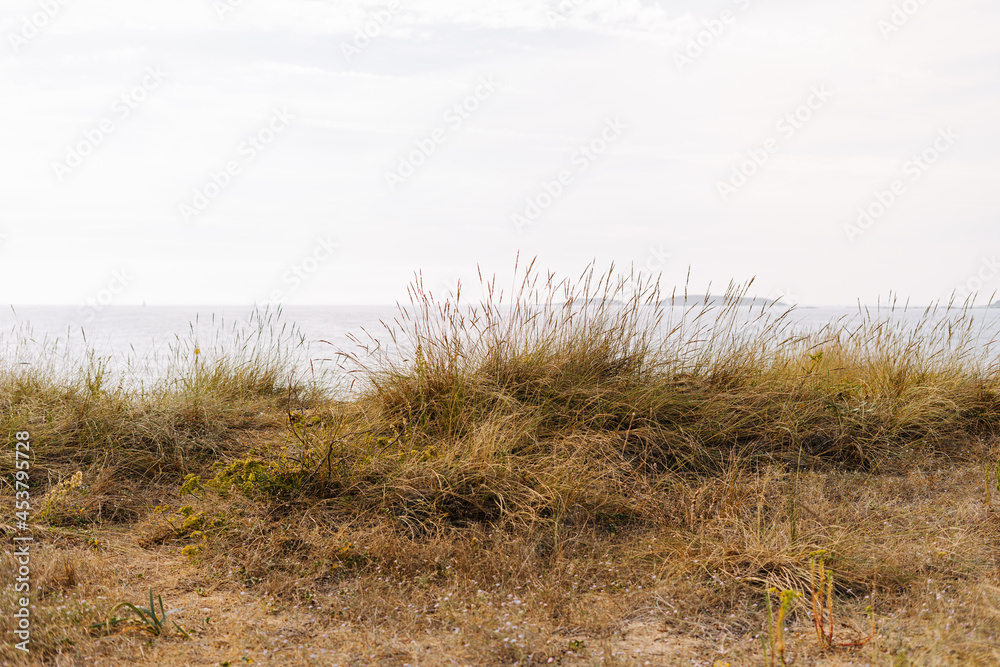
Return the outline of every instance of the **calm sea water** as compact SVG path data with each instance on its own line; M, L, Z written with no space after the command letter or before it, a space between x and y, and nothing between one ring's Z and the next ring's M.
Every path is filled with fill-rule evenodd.
M360 351L350 335L367 340L366 330L381 341L389 341L384 324L392 325L399 312L395 306L285 306L280 313L260 313L243 306L110 306L97 311L71 307L31 306L0 309L0 340L4 348L3 363L64 365L68 368L92 355L106 360L111 369L135 380L153 380L172 364L185 363L196 345L206 354L245 345L293 345L300 370L338 376L336 351ZM849 327L863 322L866 317L892 322L903 327L915 327L925 314L919 307L905 310L842 308L799 308L793 309L787 317L791 330L801 333L838 321ZM971 309L979 343L991 354L987 344L1000 337L1000 308L984 309ZM669 317L679 318L684 309L669 308ZM745 321L748 327L761 326L748 314Z
M0 313L0 338L4 351L3 362L17 364L41 364L71 370L90 356L105 360L111 370L131 380L145 381L154 380L171 368L193 358L193 350L198 347L204 359L240 348L281 349L289 350L303 374L314 368L318 374L337 374L337 352L358 349L350 334L367 339L365 331L384 331L382 320L390 324L397 313L395 306L299 306L264 312L243 306L109 306L98 311L62 306L9 307Z

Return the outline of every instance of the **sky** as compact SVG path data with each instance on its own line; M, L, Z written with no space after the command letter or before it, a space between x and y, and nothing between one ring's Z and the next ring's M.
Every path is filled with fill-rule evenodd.
M591 262L657 276L666 292L690 278L692 292L755 279L751 292L802 305L873 303L894 293L918 303L1000 288L1000 40L1000 5L991 0L844 0L834 3L752 0L664 1L628 0L3 0L0 17L0 304L389 304L403 300L416 271L435 294L478 286L478 275L510 277L517 257L560 275L577 275Z

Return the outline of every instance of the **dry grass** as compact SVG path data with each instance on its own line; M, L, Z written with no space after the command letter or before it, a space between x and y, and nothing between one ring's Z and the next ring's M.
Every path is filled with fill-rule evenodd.
M69 376L9 365L0 380L5 427L32 431L34 521L32 654L25 656L5 639L0 657L11 664L469 664L766 664L759 637L767 629L766 590L803 592L788 614L785 659L795 664L992 665L1000 663L1000 515L991 509L985 465L1000 459L997 363L967 307L928 310L916 328L872 318L800 334L777 307L745 306L746 286L694 304L608 272L561 283L528 268L511 296L486 282L482 304L436 303L417 281L397 323L343 359L356 381L350 400L336 400L294 380L291 349L255 344L213 355L185 347L160 383L137 389L116 384L93 362ZM192 637L174 632L155 638L127 621L109 632L95 628L119 601L143 603L150 587L171 607ZM834 642L865 645L824 647L813 630L810 567L821 554L833 577ZM13 591L8 587L0 604L0 635L12 637ZM14 504L8 475L4 475L4 507ZM9 549L0 571L15 571ZM0 462L13 470L10 447Z

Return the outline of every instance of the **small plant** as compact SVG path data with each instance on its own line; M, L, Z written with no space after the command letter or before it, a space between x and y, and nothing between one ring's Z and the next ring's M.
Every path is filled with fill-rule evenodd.
M813 610L813 619L819 643L828 647L832 646L834 629L832 605L833 574L825 569L825 563L824 559L825 551L815 551L810 560L810 573L811 595ZM829 619L829 628L825 629L824 614L824 600L826 604L826 614Z
M234 488L247 497L266 497L277 498L293 496L300 488L307 475L307 468L312 464L311 460L298 461L282 454L274 459L267 459L251 456L236 460L219 467L214 478L201 485L201 481L197 478L187 481L185 485L194 488L211 488L225 495Z
M167 616L181 610L179 608L165 611L161 595L157 595L159 606L159 614L157 614L151 587L149 593L149 608L140 607L128 602L122 602L115 605L111 610L106 623L98 623L91 627L106 627L109 633L117 625L129 619L115 617L115 612L119 609L124 608L138 616L143 629L152 635L158 637L163 635L166 627ZM176 622L171 620L174 627L186 638L190 638L190 634Z
M205 538L200 529L204 527L205 523L205 517L203 512L196 512L192 506L184 506L179 508L177 512L168 516L169 506L161 505L154 508L154 514L161 515L163 519L174 532L177 537L181 538L189 535L203 539Z
M784 623L792 603L796 598L801 597L800 593L788 589L780 591L780 604L777 619L774 619L771 598L771 593L778 593L777 588L769 588L766 593L768 616L767 639L766 643L762 633L761 641L765 659L770 667L775 666L775 657L777 656L782 666L786 664L784 655L786 648L784 632Z
M179 491L179 497L183 498L186 495L190 495L203 500L204 496L200 494L205 490L201 480L200 476L193 474L186 475L183 483Z
M47 493L42 502L41 508L36 516L36 520L40 521L49 517L56 509L60 508L67 497L73 490L80 489L83 485L83 475L82 471L76 471L73 475L60 481Z
M834 644L833 595L833 572L826 570L824 557L826 552L821 550L813 553L810 559L810 578L814 625L819 643L827 648L835 646L844 647L862 647L875 636L875 618L871 605L866 608L871 620L871 631L868 636L857 641L851 641Z

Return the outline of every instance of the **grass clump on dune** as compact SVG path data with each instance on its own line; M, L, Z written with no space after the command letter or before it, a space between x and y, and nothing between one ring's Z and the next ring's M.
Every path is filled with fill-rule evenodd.
M527 525L573 516L584 522L658 520L662 515L661 485L679 475L718 475L735 464L756 470L771 464L806 469L900 472L925 457L972 461L1000 426L997 366L988 359L990 346L976 343L968 311L943 319L929 309L915 331L870 317L849 329L837 322L818 332L794 332L788 312L771 306L744 306L747 288L730 287L724 299L691 303L682 296L661 297L655 286L591 270L575 282L544 279L528 268L510 304L489 282L482 304L437 303L418 281L412 288L412 307L402 309L390 347L370 344L346 361L358 377L357 396L339 420L343 432L315 445L327 464L316 477L335 494L347 490L395 512L416 512L456 523L487 520Z
M8 433L28 429L38 444L36 474L44 472L51 484L80 470L112 487L127 488L206 469L229 451L242 450L235 441L241 433L279 426L289 405L308 404L313 391L294 379L290 347L296 341L294 332L272 332L276 314L256 313L245 331L226 346L201 349L195 339L175 342L168 362L154 382L130 379L112 369L111 359L91 353L79 361L41 349L24 362L7 363L0 374L0 422ZM122 507L109 506L103 512L120 515ZM32 340L20 340L19 347L30 348Z

